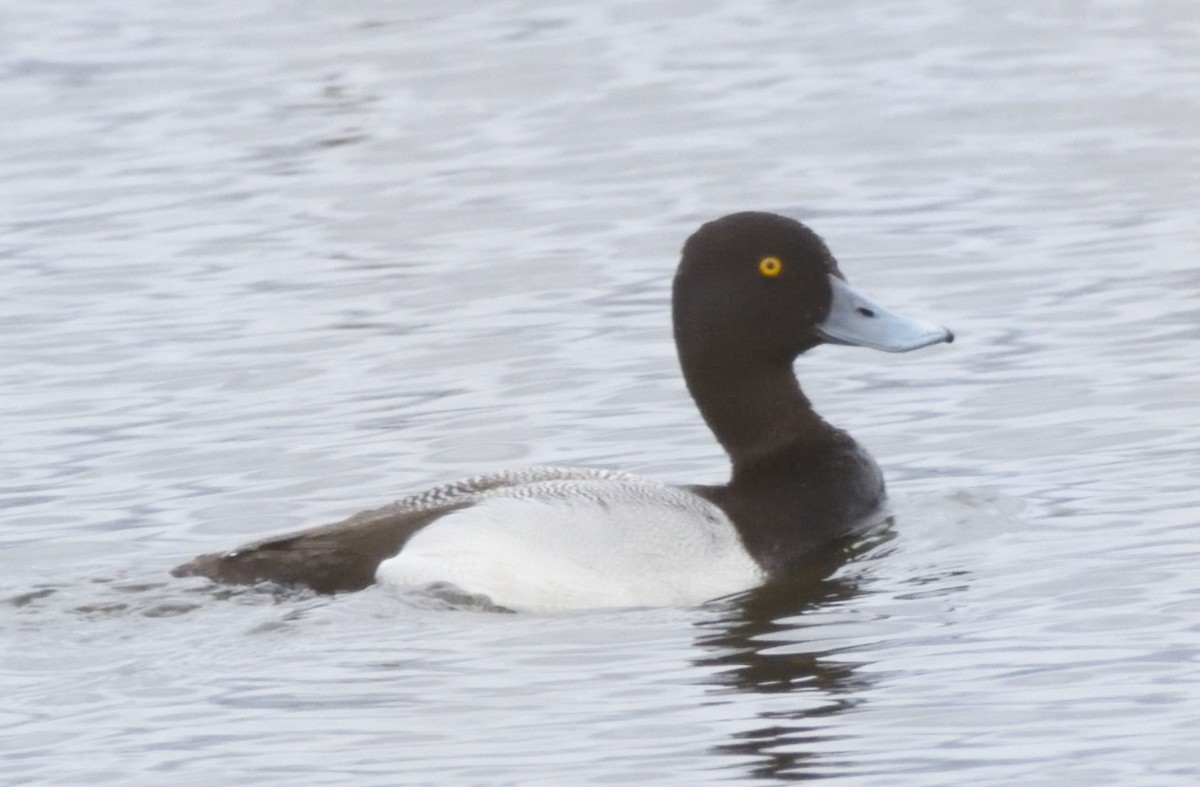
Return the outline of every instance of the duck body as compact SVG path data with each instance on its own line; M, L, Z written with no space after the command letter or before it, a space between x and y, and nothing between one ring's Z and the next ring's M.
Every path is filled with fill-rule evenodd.
M733 472L727 485L675 486L618 471L545 467L494 473L440 486L336 523L246 545L233 551L200 556L174 569L175 576L197 575L232 583L277 582L331 592L358 590L375 582L407 588L449 586L509 609L540 611L577 608L692 604L749 589L772 577L786 575L811 551L849 534L879 511L885 500L884 476L872 458L849 435L820 419L802 393L791 366L797 356L821 343L858 344L888 351L905 351L954 338L942 327L897 316L848 287L823 241L799 222L769 213L740 213L707 223L688 240L675 278L672 302L676 344L686 383L705 420L730 457Z

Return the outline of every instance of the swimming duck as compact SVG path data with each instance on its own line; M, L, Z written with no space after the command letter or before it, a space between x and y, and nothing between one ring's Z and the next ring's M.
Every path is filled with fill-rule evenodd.
M822 238L798 221L766 212L742 212L707 222L686 241L672 287L674 337L685 382L703 417L731 460L732 472L727 484L675 486L618 471L543 466L482 475L429 489L337 523L255 542L228 552L200 556L174 569L174 576L201 576L228 583L274 582L308 587L323 593L359 590L375 582L407 588L449 587L507 609L538 611L591 607L689 605L747 590L793 569L806 554L848 534L882 508L886 489L879 466L847 433L828 424L812 408L792 372L796 357L821 343L853 345L900 353L954 339L947 328L897 315L851 287Z

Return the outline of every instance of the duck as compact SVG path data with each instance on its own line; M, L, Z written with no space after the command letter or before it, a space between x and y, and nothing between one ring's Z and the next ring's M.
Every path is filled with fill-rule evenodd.
M673 333L683 380L705 423L730 459L727 483L677 485L616 470L548 466L503 470L443 484L334 523L260 540L225 552L201 555L173 569L176 577L197 576L229 584L275 583L330 594L361 590L375 584L417 592L449 589L504 610L538 612L593 608L696 605L749 590L802 568L806 555L857 532L885 510L886 488L880 466L849 434L819 417L800 387L793 366L798 357L821 344L856 346L896 353L954 341L948 328L894 312L852 287L823 239L801 222L772 212L734 213L705 223L685 241L672 286Z

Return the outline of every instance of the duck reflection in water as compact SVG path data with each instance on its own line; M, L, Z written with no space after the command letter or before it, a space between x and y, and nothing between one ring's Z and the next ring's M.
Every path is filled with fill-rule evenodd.
M696 643L706 654L693 663L713 671L710 679L716 695L789 695L756 713L762 725L736 733L730 742L714 746L712 752L748 762L746 776L758 779L792 780L820 776L816 769L826 764L817 745L831 740L829 719L861 705L872 678L855 670L856 663L837 659L838 650L822 649L820 640L812 640L813 628L806 624L805 615L850 601L861 593L864 580L861 570L854 570L866 559L880 558L894 537L893 520L889 517L863 538L846 538L810 555L801 571L714 606L719 614L699 624L703 630Z

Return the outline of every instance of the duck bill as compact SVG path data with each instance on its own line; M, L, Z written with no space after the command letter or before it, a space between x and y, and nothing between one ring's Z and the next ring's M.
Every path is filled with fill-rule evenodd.
M952 342L954 337L947 328L931 323L902 316L886 308L860 293L840 278L829 276L832 296L829 314L815 328L825 342L866 347L887 352L906 352L942 342Z

